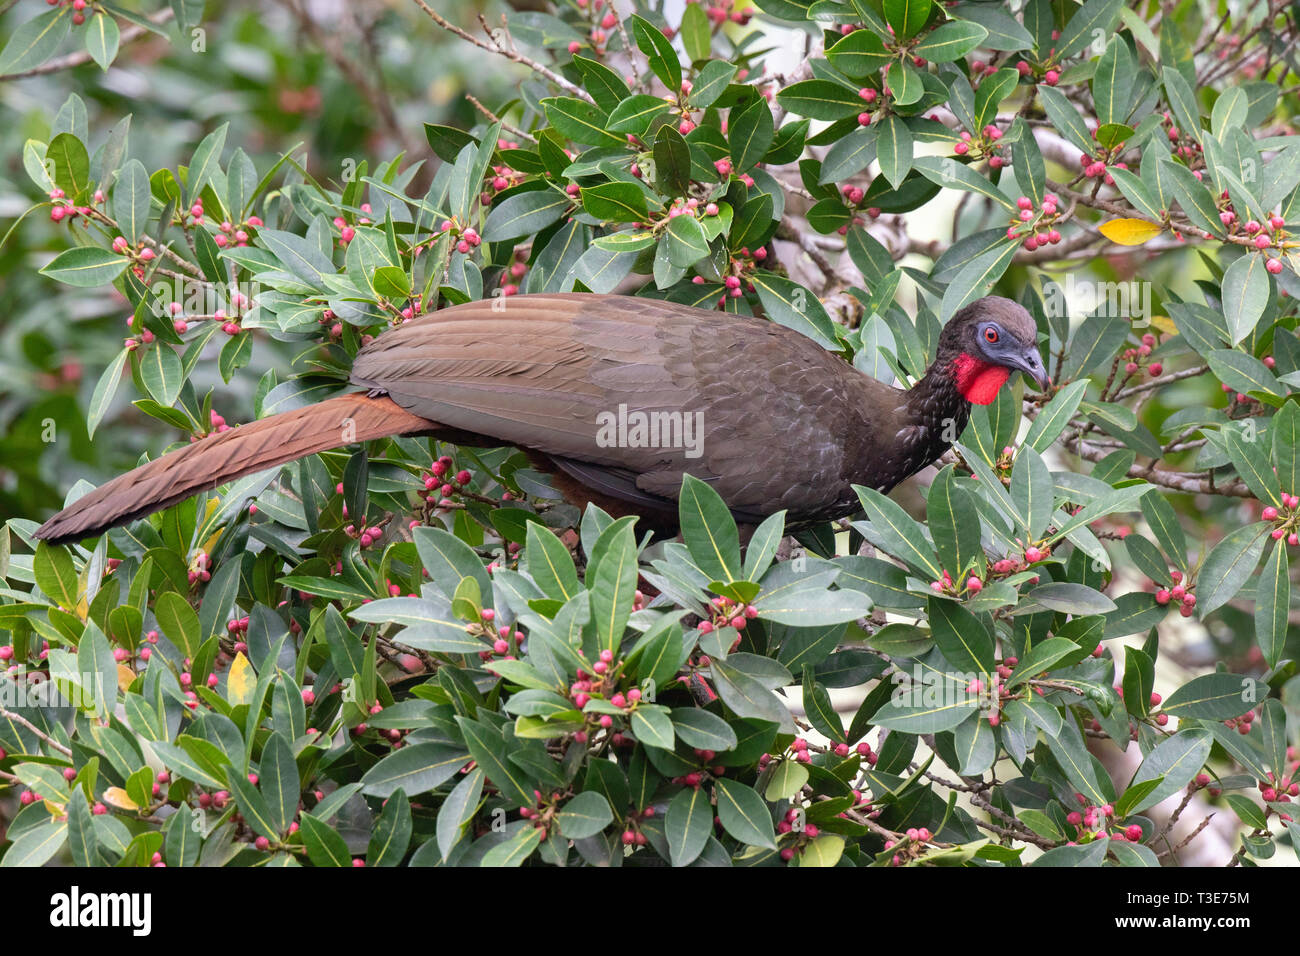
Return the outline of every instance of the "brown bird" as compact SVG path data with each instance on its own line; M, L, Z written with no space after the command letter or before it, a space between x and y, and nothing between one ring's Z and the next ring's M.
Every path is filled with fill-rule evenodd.
M574 505L594 502L614 514L639 514L655 529L675 528L677 496L684 471L711 484L741 523L755 523L784 508L792 524L839 517L858 509L853 483L886 491L940 457L966 425L972 403L991 403L1013 370L1025 371L1041 388L1048 384L1031 315L1009 299L986 296L958 312L944 327L928 373L910 390L897 390L857 370L812 340L775 323L642 298L586 294L543 294L474 302L448 308L383 333L357 353L350 382L365 389L243 425L171 452L95 489L41 525L36 536L58 544L94 536L238 477L342 445L397 435L427 435L476 448L514 444L554 476L556 488Z

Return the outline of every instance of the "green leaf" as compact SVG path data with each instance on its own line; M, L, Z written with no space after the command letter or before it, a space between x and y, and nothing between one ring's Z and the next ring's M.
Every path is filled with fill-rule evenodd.
M413 830L413 824L410 803L404 791L399 789L385 803L371 834L367 851L367 865L383 867L399 865L406 853Z
M309 813L302 813L301 818L301 831L305 848L312 863L319 867L337 867L352 866L352 861L346 843L336 830Z
M647 746L668 750L672 750L675 745L675 733L669 710L659 705L641 703L631 714L630 723L632 731L636 739Z
M708 241L699 220L688 212L670 220L665 239L669 261L678 268L687 268L709 255Z
M1269 300L1271 283L1265 267L1266 256L1255 253L1246 253L1237 258L1227 269L1224 275L1222 287L1223 312L1228 322L1232 345L1236 345L1249 335L1259 323Z
M1238 592L1256 568L1267 539L1267 525L1260 522L1236 529L1224 537L1209 553L1197 579L1198 613L1203 616L1223 605Z
M734 172L738 174L748 171L762 159L773 141L775 130L771 109L766 99L760 96L755 98L751 104L729 118L728 141Z
M1277 467L1277 475L1282 489L1293 494L1300 486L1300 404L1288 402L1278 410L1269 423L1273 444L1273 457Z
M993 183L972 168L949 157L927 156L915 158L914 167L933 182L943 187L956 188L975 193L997 202L1011 213L1017 210L1015 203ZM1005 240L1005 230L994 230L996 237ZM1000 246L1002 242L993 242L989 248Z
M1223 720L1238 716L1251 709L1268 694L1267 687L1252 678L1226 673L1213 673L1196 678L1179 688L1162 705L1162 711L1173 717L1212 720Z
M1009 490L1017 522L1031 539L1037 539L1050 521L1054 512L1054 483L1050 472L1039 454L1032 447L1024 446L1016 456Z
M689 746L699 749L705 749L721 752L732 750L738 745L735 731L725 720L710 712L699 708L687 707L673 708L671 715L676 736Z
M1103 865L1110 840L1095 840L1090 843L1076 846L1061 846L1046 851L1029 865L1033 867L1099 867Z
M530 577L547 596L565 603L575 596L579 589L579 582L571 554L555 533L536 522L529 521L527 525L527 538L525 554L526 567Z
M610 113L606 129L612 133L630 133L639 137L645 134L654 118L670 109L670 104L660 97L651 96L647 94L638 94L624 98Z
M481 867L518 867L536 850L543 840L544 835L542 829L525 824L519 828L505 841L496 845L482 857Z
M1081 50L1098 35L1104 37L1111 33L1119 16L1123 4L1122 0L1086 0L1082 7L1075 10L1062 31L1057 47L1056 58L1058 62L1072 56Z
M681 20L680 33L688 58L694 62L708 59L711 51L711 39L709 19L702 6L697 4L689 4L684 11Z
M894 188L899 187L911 169L913 161L913 145L911 132L906 123L898 116L890 115L879 125L876 143L876 147L882 173Z
M483 239L489 242L501 242L536 234L561 218L573 203L572 198L557 190L547 188L514 194L492 207L483 229Z
M1037 94L1051 124L1069 143L1082 152L1092 155L1096 149L1096 144L1092 139L1090 130L1072 103L1060 90L1040 84L1037 88Z
M1138 813L1159 803L1177 793L1193 780L1209 758L1213 740L1209 733L1201 729L1183 730L1164 740L1149 752L1133 777L1130 787L1160 777L1160 783L1142 797L1128 805L1121 801L1125 814Z
M0 54L0 76L25 71L41 65L57 50L70 30L73 12L70 4L66 4L24 22L15 29Z
M960 269L944 292L940 307L941 317L945 321L967 304L991 292L993 286L1004 274L1020 245L1018 240L1004 238L986 252L976 257Z
M289 743L280 732L271 734L264 746L259 767L259 786L267 802L270 818L278 834L285 834L297 814L300 792L300 777Z
M1116 606L1112 600L1100 592L1085 585L1069 582L1048 582L1036 587L1025 596L1026 603L1033 602L1054 611L1079 615L1105 614L1115 610Z
M930 580L941 580L943 570L939 565L919 525L899 505L876 490L855 485L853 488L869 518L873 529L887 552L927 575Z
M1287 633L1291 594L1289 575L1289 562L1284 541L1278 540L1261 574L1257 588L1254 619L1257 644L1270 667L1276 667L1283 655Z
M962 671L990 673L994 666L994 644L992 636L982 622L958 602L933 596L929 600L928 607L931 630L934 641L950 664Z
M710 485L689 474L684 474L679 500L679 515L682 537L696 564L714 580L730 583L741 579L741 567L738 532L735 521L722 498Z
M586 574L586 582L590 597L591 618L599 648L614 651L621 642L634 603L638 571L635 532L629 519L619 519L602 532L592 548Z
M725 778L719 778L714 781L718 815L726 832L741 843L777 850L771 816L761 796L750 787Z
M684 787L671 800L668 807L664 825L671 863L675 867L687 866L699 857L712 833L713 813L706 792L700 787Z
M585 88L601 108L607 110L614 110L619 104L630 96L630 91L625 81L614 71L604 64L592 59L575 55L572 61L582 74L585 81Z
M1118 315L1111 315L1103 311L1087 317L1072 336L1061 373L1062 379L1073 379L1088 375L1104 361L1109 361L1127 336L1130 324Z
M624 137L607 131L608 117L598 106L576 97L554 97L541 100L541 105L552 127L573 142L587 145L626 147L627 143Z
M532 783L520 768L505 761L502 756L506 751L502 734L491 727L458 715L456 718L471 756L511 807L534 806L535 800Z
M1255 440L1248 440L1242 429L1229 425L1221 429L1219 433L1224 441L1229 457L1238 473L1259 500L1280 507L1282 503L1276 476L1262 438L1252 435Z
M65 610L73 611L77 608L80 589L78 577L70 554L64 546L53 546L42 540L37 542L33 562L33 573L37 586L53 601Z
M107 71L117 54L120 40L120 29L115 19L107 13L98 13L92 16L86 27L86 50L103 71Z
M697 108L704 108L713 104L725 91L739 69L735 64L720 60L711 60L703 67L695 78L692 90L688 97L688 103Z
M812 119L832 121L858 115L863 109L863 101L854 90L828 80L810 79L790 85L777 93L777 102L789 112Z
M201 642L199 620L198 615L187 601L176 591L164 591L155 601L155 615L164 635L188 657L194 657Z
M151 198L149 176L144 164L133 159L126 163L118 173L112 195L112 211L122 235L134 245L145 229L149 218ZM106 16L95 19L108 19Z
M55 183L65 191L68 197L79 197L87 191L89 184L89 159L85 145L73 133L60 133L51 140L46 152L46 165L52 167L52 177Z
M944 568L949 570L957 581L959 574L973 564L983 554L980 542L980 519L970 492L958 484L953 466L945 466L931 484L927 500L926 515L939 559Z
M1024 441L1025 445L1040 453L1045 453L1055 440L1060 435L1076 412L1083 397L1088 383L1084 381L1075 381L1058 391L1047 405L1043 407L1031 425Z
M151 397L161 405L170 407L177 401L184 381L184 374L180 358L173 348L158 341L152 347L145 351L140 361L140 376Z
M866 80L895 59L895 54L885 48L883 41L870 28L850 32L826 51L827 58L835 68L848 77L858 80Z
M750 277L765 311L773 321L806 335L825 348L835 349L837 340L834 325L820 300L803 286L768 272L754 272Z
M605 796L597 791L587 790L577 795L563 805L556 815L556 821L562 834L569 839L578 840L593 836L600 832L614 820L613 813Z
M80 288L90 288L111 283L123 272L129 262L126 258L108 250L93 246L83 246L64 250L40 270L41 274L68 285Z
M936 63L945 63L958 60L982 44L990 33L986 28L977 23L959 20L954 20L942 24L928 34L912 48L912 54Z
M192 203L198 198L215 173L220 172L220 159L225 143L229 123L224 123L204 138L196 148L189 164L186 185L188 192L187 203Z
M640 16L634 15L629 18L633 37L638 47L646 56L651 69L670 91L675 93L680 90L682 82L681 66L678 56L671 43L658 28Z
M888 23L893 29L895 37L899 40L907 40L919 33L929 19L933 6L931 0L884 0L884 15Z
M640 187L629 183L612 181L598 185L581 189L581 199L584 209L591 215L598 219L619 222L631 222L644 220L648 215L645 194Z
M830 740L839 743L848 743L841 719L833 707L829 694L825 687L817 683L814 677L812 668L806 665L803 669L802 684L802 701L809 720L817 731Z
M437 813L436 834L439 849L444 862L461 837L465 826L473 816L481 798L484 780L484 771L476 767L459 782L443 802Z

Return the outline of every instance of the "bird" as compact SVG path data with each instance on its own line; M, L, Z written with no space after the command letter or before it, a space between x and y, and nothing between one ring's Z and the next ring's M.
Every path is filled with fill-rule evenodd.
M958 310L941 330L933 363L910 389L898 389L864 373L811 338L768 319L710 311L648 297L584 293L538 293L467 302L426 314L383 332L358 351L350 374L352 390L310 405L240 425L160 456L90 491L42 524L35 536L55 545L94 537L236 478L344 445L395 436L429 436L465 447L515 446L551 476L554 488L579 508L594 502L612 515L642 516L650 528L673 532L684 473L711 485L741 525L753 525L782 510L790 527L842 517L859 509L855 484L885 492L941 457L966 426L973 404L991 404L1014 371L1024 373L1043 391L1051 385L1039 352L1035 320L1011 299L988 295Z

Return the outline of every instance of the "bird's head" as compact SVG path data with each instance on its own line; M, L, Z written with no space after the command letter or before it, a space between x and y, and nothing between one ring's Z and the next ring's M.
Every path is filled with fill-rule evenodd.
M958 311L942 330L938 352L939 361L950 371L960 395L974 404L990 404L996 399L998 391L1013 371L1022 371L1042 390L1050 384L1037 344L1037 329L1034 320L1022 306L1004 297L989 296L980 299Z

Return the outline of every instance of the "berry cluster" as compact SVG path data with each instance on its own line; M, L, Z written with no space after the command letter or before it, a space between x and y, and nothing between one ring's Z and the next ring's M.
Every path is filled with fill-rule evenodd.
M713 598L711 602L710 619L701 621L698 626L700 633L707 634L718 628L730 627L741 631L749 621L759 616L757 608L751 604L743 605L729 598L720 596ZM739 643L739 636L735 641Z
M486 207L490 205L495 195L516 185L524 178L524 174L504 164L493 165L490 176L485 177L484 188L480 195L481 204ZM519 147L517 142L498 140L497 149L513 149Z
M1167 605L1173 603L1179 605L1180 614L1185 617L1192 616L1196 603L1196 598L1193 592L1195 585L1190 582L1185 582L1181 572L1173 569L1170 573L1170 583L1165 586L1160 586L1155 593L1156 602L1161 605Z
M467 490L473 478L472 471L461 469L453 474L454 461L451 456L444 455L431 464L429 471L423 477L424 491L419 494L428 507L443 509L454 507L458 504L458 500ZM412 522L411 527L415 527L419 522Z
M1135 823L1125 826L1114 822L1115 810L1113 805L1108 803L1100 806L1093 806L1082 793L1074 793L1075 798L1083 809L1067 813L1067 823L1076 828L1076 840L1070 841L1070 845L1075 845L1081 840L1087 842L1107 838L1121 842L1141 843L1145 837L1141 825Z
M1147 360L1158 343L1156 336L1151 333L1145 333L1142 337L1140 346L1127 348L1122 357L1125 362L1124 368L1126 375L1130 376L1139 372L1145 360ZM1159 362L1152 362L1147 365L1147 371L1151 377L1159 377L1163 372L1163 365Z
M482 238L473 227L467 226L463 227L454 219L443 220L439 228L441 232L450 233L454 241L454 247L457 252L467 255L481 244Z
M86 217L90 215L92 211L90 207L76 206L67 198L63 189L56 187L48 193L52 203L50 214L50 219L54 222L59 222L66 218L70 221L78 216ZM101 204L104 200L104 193L98 189L94 194L94 203Z
M987 125L981 130L978 138L974 138L970 132L963 130L959 135L959 141L953 147L954 153L959 156L986 157L990 168L995 170L1011 165L1010 160L1001 153L1005 146L999 143L1003 135L1001 129L993 125Z
M794 834L795 842L782 848L779 852L781 860L788 862L797 854L803 853L807 845L820 834L820 829L814 824L802 823L805 813L803 807L790 807L776 827L778 837Z
M258 229L263 225L263 221L260 217L253 215L242 223L235 223L228 221L221 222L218 226L218 230L213 237L214 243L220 248L224 248L232 244L237 247L245 247L249 245L251 238L250 229ZM191 225L198 225L202 223L203 206L199 200L190 209L191 214L198 218Z
M71 8L74 12L72 18L72 25L79 26L86 22L86 10L90 5L90 0L45 0L49 6L63 6ZM93 15L107 16L108 14L91 9Z
M842 758L847 758L854 752L872 766L875 766L878 760L878 755L867 741L862 741L853 748L846 743L841 743L832 748L835 755Z
M891 860L891 866L899 867L912 860L921 857L926 852L928 843L933 840L933 835L928 828L908 828L903 835L904 841L886 840L884 844L884 850L896 850Z
M945 568L940 579L932 582L930 586L936 593L943 594L958 595L965 591L973 595L979 593L984 587L983 581L977 576L973 574L968 575L961 587L957 587L950 573Z
M1285 220L1281 215L1273 214L1263 222L1252 219L1242 222L1238 219L1230 201L1228 191L1224 190L1220 195L1219 202L1222 207L1219 217L1224 226L1228 229L1229 236L1245 240L1254 248L1262 252L1276 246L1280 249L1282 239L1286 237ZM1273 254L1266 259L1266 270L1272 274L1279 274L1283 269L1283 262Z
M1297 532L1300 527L1300 496L1284 492L1281 496L1282 500L1282 511L1271 505L1263 507L1260 517L1263 521L1278 522L1271 532L1271 537L1275 540L1281 540L1284 536L1289 546L1300 544L1300 536Z
M1049 192L1036 210L1032 199L1025 196L1018 197L1017 204L1019 211L1017 220L1008 227L1006 235L1010 239L1023 238L1024 249L1033 251L1042 246L1059 243L1063 237L1055 225L1060 219L1058 198Z

